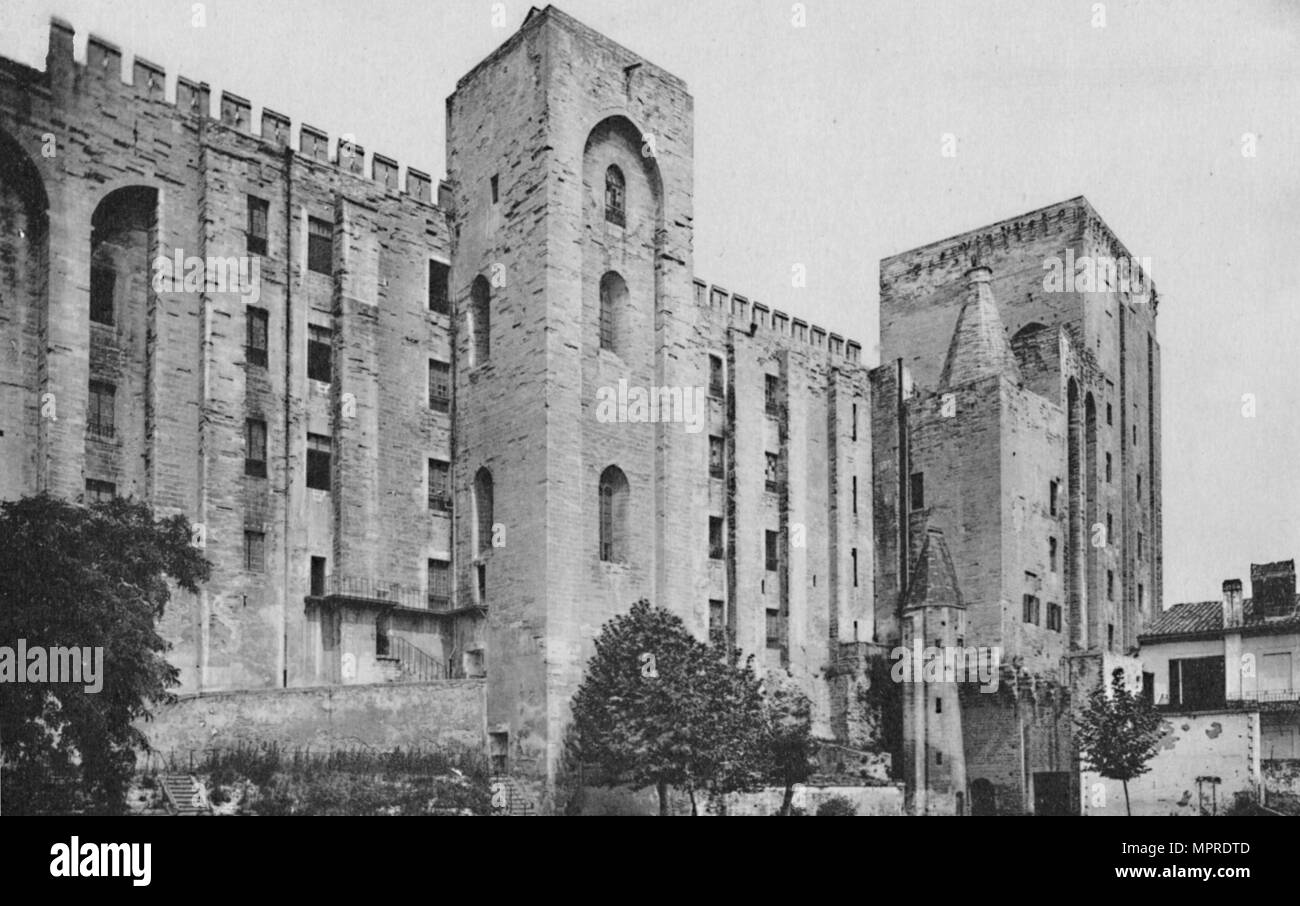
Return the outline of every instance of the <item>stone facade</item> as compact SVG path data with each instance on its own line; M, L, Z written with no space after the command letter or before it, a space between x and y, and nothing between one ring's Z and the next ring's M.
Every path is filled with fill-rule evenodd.
M796 677L813 700L815 731L865 759L880 725L859 706L871 666L903 638L909 576L930 530L941 529L961 605L911 598L922 638L938 624L955 644L1001 646L1020 676L1069 687L1071 656L1123 654L1160 600L1159 366L1154 295L1141 304L1120 290L1043 292L1044 258L1124 251L1081 197L884 260L881 270L882 366L863 364L860 345L693 274L693 101L683 81L549 6L461 79L447 101L447 182L416 171L303 124L293 148L290 119L225 92L213 118L207 86L182 77L171 100L158 67L137 58L124 82L120 50L92 35L85 63L73 60L71 27L55 19L45 71L0 61L0 496L131 494L195 522L214 576L199 596L177 595L163 625L186 693L485 678L485 728L495 760L540 782L556 776L568 706L601 625L642 597L676 611L697 635L723 638ZM936 734L949 761L932 802L961 813L975 779L1002 784L1011 811L1032 810L1035 764L1073 764L1056 724L1003 750L979 741L1006 735L1004 711L963 718L955 689ZM198 256L257 268L253 286L158 286L156 262ZM1054 608L1054 620L1021 618L1026 595ZM1104 544L1090 544L1097 523L1112 523Z

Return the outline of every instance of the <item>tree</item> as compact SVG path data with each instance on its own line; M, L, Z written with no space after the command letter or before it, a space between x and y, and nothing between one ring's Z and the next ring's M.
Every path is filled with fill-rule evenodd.
M738 665L721 651L696 640L677 616L642 599L627 612L608 621L595 641L595 651L572 703L573 718L567 744L572 762L597 769L596 784L611 786L626 784L637 790L652 785L658 793L660 815L668 815L668 788L679 787L690 795L693 813L698 813L697 792L719 797L735 790L755 788L761 781L762 698L750 661Z
M1154 755L1164 734L1163 719L1146 697L1135 695L1130 691L1122 669L1113 670L1109 693L1101 681L1090 695L1087 706L1076 718L1076 736L1085 768L1123 784L1127 813L1132 816L1127 782L1149 770L1148 762Z
M88 691L86 683L0 682L0 742L2 801L9 813L85 811L116 812L124 809L126 788L135 766L135 750L148 746L135 721L150 717L152 703L171 700L167 688L176 684L179 672L164 659L168 644L154 628L170 597L169 579L191 593L209 576L210 566L191 542L191 527L182 516L157 521L147 505L116 498L87 508L44 494L0 505L0 645L9 649L8 670L14 670L19 639L29 651L76 647L99 661L101 689Z
M780 815L790 816L794 786L807 780L814 770L817 743L812 734L810 700L795 684L791 676L772 677L765 689L765 730L764 749L767 777L773 783L783 788L783 797Z

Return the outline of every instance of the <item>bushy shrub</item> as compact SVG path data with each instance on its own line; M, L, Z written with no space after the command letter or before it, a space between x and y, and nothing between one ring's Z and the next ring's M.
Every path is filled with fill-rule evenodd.
M835 796L826 800L817 808L816 816L857 816L856 808L850 800L843 796Z

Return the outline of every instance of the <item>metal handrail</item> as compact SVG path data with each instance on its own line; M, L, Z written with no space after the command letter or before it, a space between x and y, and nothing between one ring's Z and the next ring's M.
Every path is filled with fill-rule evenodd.
M445 679L446 673L443 662L419 648L400 635L389 635L389 655L398 659L401 671L418 681Z

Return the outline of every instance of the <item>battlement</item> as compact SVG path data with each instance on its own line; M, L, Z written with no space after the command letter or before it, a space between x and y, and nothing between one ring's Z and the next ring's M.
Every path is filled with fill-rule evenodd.
M827 352L834 358L841 358L853 364L861 364L861 344L798 318L794 318L782 311L734 293L696 278L694 282L695 300L698 305L725 313L737 327L755 332L759 330L768 331Z
M292 120L288 116L263 106L256 117L252 101L225 89L220 94L217 114L213 116L210 84L177 74L174 96L168 98L166 69L139 56L131 59L124 75L125 55L118 45L92 33L88 37L85 63L74 57L75 28L63 19L51 18L45 75L51 84L72 85L78 77L100 79L104 85L122 88L127 97L172 105L181 116L203 118L281 150L291 148ZM450 204L450 186L440 180L435 191L432 178L424 171L408 166L402 182L398 160L372 152L368 169L365 148L350 134L337 135L332 155L329 134L304 122L299 129L298 146L291 149L310 159L336 167L340 172L378 183L390 191L408 196L418 202L446 209Z

